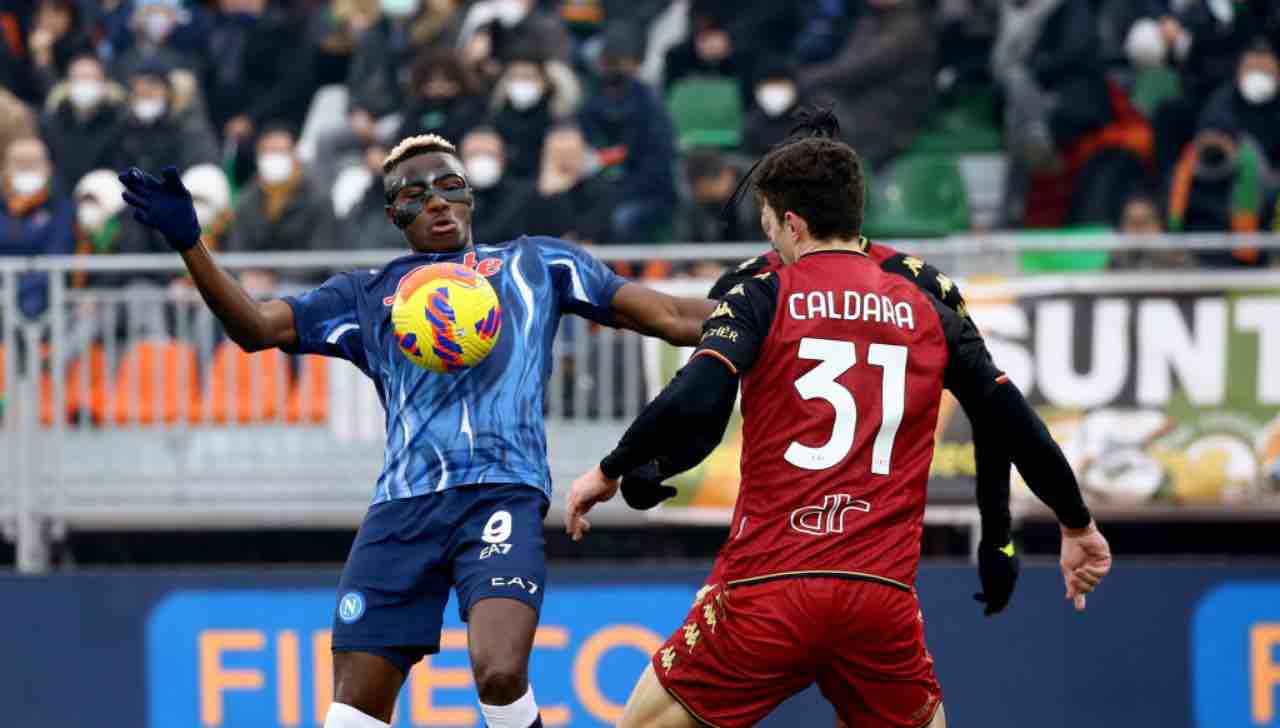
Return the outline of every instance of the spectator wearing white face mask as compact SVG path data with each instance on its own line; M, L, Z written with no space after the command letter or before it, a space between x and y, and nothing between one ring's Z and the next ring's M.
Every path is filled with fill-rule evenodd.
M193 109L191 97L182 93L171 84L168 69L158 65L146 65L139 69L129 81L128 111L115 145L115 155L112 167L120 170L136 164L144 169L160 169L171 164L183 168L215 161L218 157L217 142L204 116Z
M162 238L133 219L122 199L124 189L115 172L109 169L98 169L85 174L75 185L74 196L76 211L76 240L75 251L77 255L95 255L161 253L168 249ZM120 287L132 282L145 281L161 285L173 276L169 274L126 272L94 272L78 271L72 274L69 282L72 287Z
M50 93L40 120L42 136L48 140L56 169L64 182L73 183L94 169L111 166L114 158L117 131L126 116L124 89L118 83L108 80L101 62L93 55L80 55L71 61L65 80L56 85Z
M476 243L499 243L514 239L527 231L523 227L525 212L533 193L531 184L527 181L514 180L507 172L507 151L510 147L496 130L487 126L470 131L460 142L459 150L468 181L474 189L475 209L480 212L473 216L473 235Z
M1241 56L1234 79L1214 92L1200 118L1198 129L1223 129L1251 139L1261 152L1272 170L1280 169L1280 97L1277 92L1280 81L1280 65L1275 52L1265 41L1259 39Z
M179 32L191 21L192 16L181 0L136 0L127 26L129 33L127 37L129 45L119 53L112 65L112 75L117 78L131 78L141 67L160 65L170 69L180 68L199 73L203 48L193 52L179 48L177 42Z
M25 256L70 254L74 245L74 209L70 199L58 193L53 181L53 169L45 143L37 137L25 137L13 141L4 152L2 193L4 206L0 206L0 256ZM40 315L47 306L48 277L44 273L21 274L19 280L18 301L20 312L29 317Z
M571 118L580 100L579 86L570 69L555 61L544 61L535 48L526 46L515 54L496 86L491 102L491 122L505 142L509 151L507 162L508 175L520 179L528 179L538 175L541 148L548 131L554 123Z
M798 85L795 80L794 69L782 58L768 60L761 63L760 74L755 82L750 106L744 121L743 150L752 157L763 155L776 144L784 139L795 122L792 118L793 113L801 104Z
M332 244L333 210L326 188L310 178L296 154L296 136L288 126L268 125L255 143L257 173L240 196L225 248L229 251L242 252L328 249Z

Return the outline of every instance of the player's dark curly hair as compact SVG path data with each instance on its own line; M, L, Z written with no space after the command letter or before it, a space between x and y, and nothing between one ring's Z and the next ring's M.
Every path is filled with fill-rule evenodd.
M861 234L864 214L865 183L859 158L852 148L838 140L839 122L827 108L802 113L789 138L769 152L758 164L751 176L753 189L762 205L767 203L780 218L788 210L807 221L811 236L817 239L853 239Z

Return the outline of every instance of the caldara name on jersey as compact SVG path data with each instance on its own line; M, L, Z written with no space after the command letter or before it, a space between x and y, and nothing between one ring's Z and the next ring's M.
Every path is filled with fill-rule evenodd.
M792 319L801 320L820 318L855 321L872 321L893 325L910 330L915 330L914 313L912 306L908 302L895 301L884 295L846 290L838 293L830 291L795 292L788 297L787 311Z

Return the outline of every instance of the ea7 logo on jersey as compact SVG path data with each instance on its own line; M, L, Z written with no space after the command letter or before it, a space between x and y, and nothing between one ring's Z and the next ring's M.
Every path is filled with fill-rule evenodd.
M539 585L531 580L523 579L519 577L503 578L505 577L493 577L491 580L491 587L517 587L526 591L533 596L539 589Z
M818 536L844 532L844 520L847 513L852 510L867 512L872 508L868 502L861 500L855 500L850 494L838 493L825 496L822 505L808 506L794 510L791 515L790 522L791 528L803 534Z

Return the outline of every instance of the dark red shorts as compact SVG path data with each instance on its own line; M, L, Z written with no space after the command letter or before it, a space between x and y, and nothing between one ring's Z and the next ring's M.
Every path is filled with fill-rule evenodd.
M941 693L924 640L923 619L914 591L878 582L825 576L805 576L727 587L711 583L701 589L687 618L651 660L660 684L700 721L716 728L735 728L755 725L786 699L816 682L846 724L856 728L917 728L929 724L941 702Z

